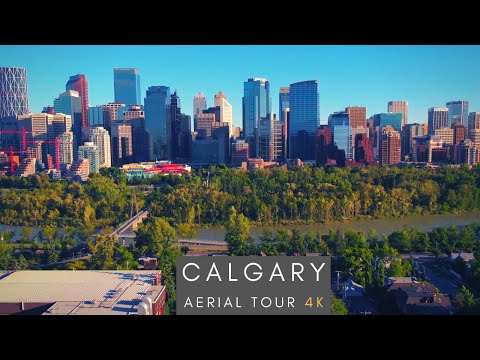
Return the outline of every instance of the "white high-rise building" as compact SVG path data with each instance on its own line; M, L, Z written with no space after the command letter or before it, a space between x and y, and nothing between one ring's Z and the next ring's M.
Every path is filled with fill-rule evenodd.
M93 144L97 146L99 150L100 162L99 167L111 167L111 154L110 135L106 129L102 127L89 128L89 139Z
M62 134L58 137L59 145L59 149L60 165L62 166L71 165L73 162L73 134L71 131L67 131Z
M408 122L408 101L389 101L388 104L388 112L391 113L401 113L402 115L402 129Z
M230 134L233 134L233 121L232 108L231 104L227 101L227 97L220 91L214 98L214 105L220 107L220 122L228 123L229 125L229 130Z
M85 142L83 146L79 146L78 151L78 160L85 159L89 159L89 174L95 173L99 171L100 165L100 155L99 148L92 142Z

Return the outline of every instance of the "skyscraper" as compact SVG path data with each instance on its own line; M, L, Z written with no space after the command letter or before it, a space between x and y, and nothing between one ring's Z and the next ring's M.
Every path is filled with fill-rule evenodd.
M145 115L143 111L140 106L134 105L135 106L130 106L128 110L124 112L124 121L127 125L131 125L132 129L132 137L133 159L136 162L141 162L148 161L147 146L147 136L145 128Z
M243 129L245 139L249 145L249 156L253 158L258 158L260 155L258 132L259 122L261 118L266 118L271 112L270 84L266 79L260 78L249 78L247 82L244 82L244 95L242 99L242 105Z
M378 114L373 115L374 122L374 127L379 127L380 131L384 127L388 125L392 126L396 131L401 132L402 130L402 117L401 113L382 113Z
M18 130L17 123L17 116L29 113L27 81L27 74L25 68L13 67L0 67L0 130L5 130L14 131ZM0 134L0 148L7 148L12 145L16 150L20 149L20 140L18 134Z
M181 113L181 107L180 98L175 91L171 96L170 109L171 135L167 141L169 147L169 151L171 155L170 159L176 161L184 162L191 157L191 130L190 117Z
M196 123L198 135L202 137L211 136L212 130L212 123L216 122L216 117L214 113L209 113L203 112L205 113L200 113L196 115Z
M100 165L100 153L98 147L91 142L85 142L83 146L79 146L78 151L78 159L88 159L89 163L89 174L95 173L99 171Z
M389 101L388 104L388 113L398 113L402 114L401 127L402 129L408 122L408 101Z
M463 123L459 122L456 122L451 125L451 129L453 130L453 148L452 146L453 151L452 158L455 159L457 158L457 145L464 141L467 137L467 132L465 127Z
M203 110L207 109L207 105L205 96L200 92L198 94L194 96L193 107L193 114L195 115L201 113L202 113Z
M467 139L455 146L455 162L459 164L464 164L475 165L480 162L480 147L473 143L470 139Z
M54 107L55 113L62 113L71 116L73 120L77 116L81 122L82 116L82 106L81 99L78 92L73 90L69 90L64 92L60 94L58 98L54 99Z
M279 97L279 111L278 115L279 117L278 121L281 123L286 123L287 112L289 111L290 105L290 88L288 87L282 87L280 88Z
M229 130L230 134L233 134L233 121L232 108L231 104L227 101L227 97L220 91L215 95L214 100L214 105L220 107L220 122L228 123L229 125Z
M73 134L70 130L60 135L58 139L59 141L59 149L60 165L62 170L65 171L69 165L73 164Z
M105 110L104 106L96 106L94 107L89 107L88 112L88 116L89 126L92 127L100 126L104 126L105 118Z
M51 132L53 129L53 134L52 138L54 139L58 137L66 132L71 132L72 126L72 120L70 115L62 114L63 113L58 113L53 115L53 119L52 126L49 130Z
M204 95L200 92L198 94L194 96L193 103L193 107L194 127L194 131L197 131L197 115L203 113L203 110L207 109L206 99Z
M414 124L406 124L403 129L404 133L402 139L402 159L408 155L410 160L413 161L413 140L415 137L422 136L426 135L424 124L412 123Z
M352 129L357 128L366 128L366 107L361 107L356 106L352 107L349 107L345 108L345 112L347 112L349 116L349 122Z
M122 103L128 105L141 105L140 73L138 69L132 68L114 68L114 90L115 102Z
M68 90L60 94L58 98L54 99L54 108L56 113L62 113L71 116L72 120L72 130L74 137L74 157L78 153L77 150L79 145L83 143L82 124L82 102L78 91L72 90Z
M446 107L433 107L428 109L428 134L435 134L435 130L443 128L448 127L448 119L449 109Z
M468 117L468 134L470 134L471 130L474 129L480 129L480 112L471 112Z
M104 167L111 167L111 149L110 136L107 130L102 127L95 127L89 129L89 139L92 143L98 147L99 153L99 168Z
M336 112L330 115L328 119L328 125L331 130L331 134L333 138L333 141L338 148L338 150L343 150L345 153L345 159L352 159L353 155L352 146L352 129L349 122L349 113L341 111L343 112Z
M356 162L370 163L374 161L373 151L371 142L369 138L366 134L362 133L358 133L353 137L354 141L354 157Z
M88 82L86 76L83 74L76 74L78 75L70 76L69 80L66 84L66 90L73 90L77 91L81 99L82 126L82 128L88 128L88 118L87 120L89 103L88 92Z
M145 125L149 141L148 148L149 160L160 159L158 160L170 159L171 155L168 144L171 134L171 127L170 104L171 99L170 94L170 88L165 86L152 86L148 88L144 102L145 106Z
M320 106L318 84L318 80L312 80L294 83L290 85L290 110L288 124L289 154L289 158L299 158L303 161L308 160L315 160L316 136L316 131L320 124Z
M271 112L267 117L262 117L259 122L258 131L259 156L265 161L272 161L274 157L274 128L275 120L274 116Z
M393 127L388 125L382 129L381 150L380 161L380 165L394 165L400 162L401 152L401 145L400 134L397 130L396 132Z
M469 102L465 100L460 100L456 101L446 102L446 106L448 110L448 122L447 126L450 127L454 122L460 122L464 124L467 123L468 115Z
M113 102L115 103L108 103L104 105L103 106L104 109L109 112L109 115L108 120L111 122L119 120L119 109L124 107L127 106L123 103L117 102Z
M25 68L13 67L0 67L0 118L11 117L15 117L29 113L27 81L27 74Z
M123 122L118 121L112 123L111 128L111 147L112 151L111 155L112 159L112 165L118 167L131 162L133 153L132 142L132 129L131 125L124 124Z

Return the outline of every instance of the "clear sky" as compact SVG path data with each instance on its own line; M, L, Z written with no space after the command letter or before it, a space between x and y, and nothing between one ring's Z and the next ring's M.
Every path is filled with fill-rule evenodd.
M30 107L32 112L40 112L45 105L53 105L53 99L63 92L69 76L79 73L86 74L89 84L89 99L91 107L114 101L113 76L113 67L137 67L141 75L142 99L148 86L157 85L170 86L172 93L176 88L181 99L182 112L192 115L193 96L200 90L207 98L207 106L213 106L213 97L218 91L222 90L232 105L235 125L241 125L242 111L243 82L252 77L263 77L270 81L274 112L278 114L278 96L279 88L295 82L314 79L319 80L321 122L325 123L330 113L341 110L348 106L367 106L367 116L386 111L388 100L409 100L409 122L426 122L428 108L434 106L445 106L446 101L463 99L470 101L469 111L480 111L480 46L359 46L280 46L260 45L244 46L204 45L180 46L149 45L143 46L40 46L0 46L0 66L18 66L27 68Z

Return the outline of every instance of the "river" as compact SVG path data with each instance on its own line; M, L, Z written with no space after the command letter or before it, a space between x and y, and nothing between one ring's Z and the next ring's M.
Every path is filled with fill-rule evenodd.
M394 231L399 230L405 227L415 226L422 231L430 231L435 228L440 227L459 226L463 226L474 223L480 223L480 211L466 213L417 216L411 216L399 218L360 220L327 224L295 225L284 225L252 227L251 233L254 238L258 238L264 229L269 228L275 231L276 228L298 229L305 233L319 231L323 234L327 234L330 229L335 229L343 232L349 229L356 231L368 232L370 228L375 229L380 237L384 234L388 235ZM196 239L203 240L224 241L225 230L222 228L197 228L197 235ZM22 226L8 226L0 225L0 232L7 231L15 231L15 240L19 240ZM33 236L41 229L35 228L32 234Z
M380 239L383 234L387 235L404 227L409 227L413 226L418 228L422 231L430 231L435 228L441 227L458 226L463 226L475 223L480 223L480 211L466 213L417 216L410 216L399 218L360 220L327 224L295 225L283 225L252 227L251 234L254 238L258 238L265 228L269 228L274 231L279 228L298 229L305 233L319 231L323 234L328 234L330 228L344 232L349 229L356 231L361 231L367 233L371 227L376 230ZM225 230L222 228L197 229L197 239L206 240L224 241Z

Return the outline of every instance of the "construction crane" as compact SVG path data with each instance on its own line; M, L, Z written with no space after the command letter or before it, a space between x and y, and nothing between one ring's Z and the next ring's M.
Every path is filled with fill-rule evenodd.
M63 142L59 141L58 136L56 137L54 141L40 139L26 140L26 133L34 135L39 133L35 132L26 131L24 127L22 127L22 130L0 130L0 134L21 134L21 148L22 148L21 152L27 152L27 143L38 144L55 144L55 167L57 171L60 171L60 164L59 145L60 143L65 144L65 143L70 144L73 142ZM10 154L10 164L12 176L14 172L13 149L11 145L9 150Z

